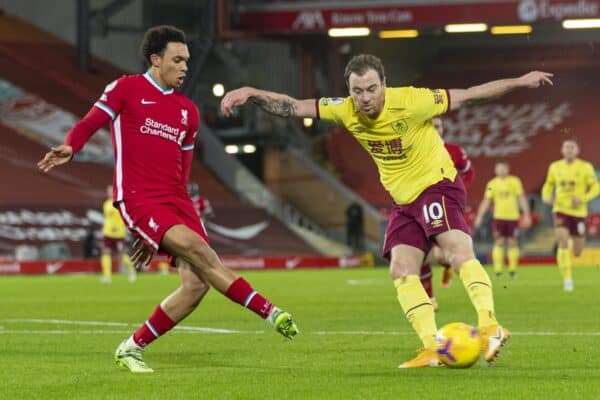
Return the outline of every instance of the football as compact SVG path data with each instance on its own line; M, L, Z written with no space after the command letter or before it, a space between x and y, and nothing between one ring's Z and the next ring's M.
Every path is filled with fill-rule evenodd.
M453 368L467 368L476 363L480 356L481 352L481 341L479 333L477 329L467 324L458 322L454 322L446 325L439 330L436 335L437 347L437 353L440 361L447 366Z

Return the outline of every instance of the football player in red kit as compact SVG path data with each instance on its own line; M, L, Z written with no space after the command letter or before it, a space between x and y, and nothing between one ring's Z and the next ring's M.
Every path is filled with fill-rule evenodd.
M194 103L177 90L184 82L190 57L184 33L173 26L155 26L145 33L141 50L149 69L143 74L124 76L107 85L103 93L84 118L73 126L62 145L52 148L37 165L45 172L70 161L96 131L106 124L110 123L115 158L114 179L114 205L120 212L129 229L138 239L133 260L137 266L148 263L156 251L169 255L180 276L181 286L163 300L145 322L127 339L120 344L115 353L115 363L134 372L154 372L143 360L142 352L145 347L179 323L196 308L211 286L234 302L248 308L273 325L278 332L290 339L299 332L290 314L276 307L259 293L243 278L223 265L209 243L207 236L186 189L193 156L195 137L199 127L199 113Z

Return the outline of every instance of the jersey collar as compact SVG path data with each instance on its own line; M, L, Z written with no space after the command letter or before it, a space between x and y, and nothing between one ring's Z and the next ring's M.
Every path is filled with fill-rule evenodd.
M149 72L147 72L143 74L143 75L149 83L153 86L163 94L166 95L171 94L175 91L174 90L173 88L169 89L165 89L161 87L151 75Z

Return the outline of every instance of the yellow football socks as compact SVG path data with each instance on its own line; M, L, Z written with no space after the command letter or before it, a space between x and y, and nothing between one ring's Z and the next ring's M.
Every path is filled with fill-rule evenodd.
M130 258L127 254L123 254L121 260L122 264L125 265L128 270L129 274L135 274L135 268L134 268Z
M497 324L494 311L494 303L493 298L492 285L488 275L480 263L476 258L463 263L460 268L459 275L476 310L478 315L478 327L481 328Z
M508 262L509 271L512 272L516 272L518 266L520 255L520 251L518 247L509 247L508 252L508 258L509 264Z
M494 271L497 275L498 274L502 273L504 257L504 250L503 246L495 245L494 246L492 252L492 258Z
M558 248L557 253L557 262L560 272L562 276L564 281L572 280L572 257L571 252L569 248Z
M402 308L408 320L421 339L423 346L427 349L434 349L436 346L435 337L437 330L435 319L435 315L432 304L421 283L418 275L409 275L403 278L397 279L393 282L397 292L397 297Z
M110 279L112 275L112 259L110 254L102 254L101 256L101 260L102 274L105 279Z

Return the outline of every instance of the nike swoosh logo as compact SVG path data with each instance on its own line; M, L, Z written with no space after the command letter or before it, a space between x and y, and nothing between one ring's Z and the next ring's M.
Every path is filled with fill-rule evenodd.
M46 270L48 274L53 274L55 273L63 267L63 264L61 263L50 263L46 265Z
M144 99L142 99L141 102L141 104L147 105L148 104L156 104L156 102L154 101L147 101Z

